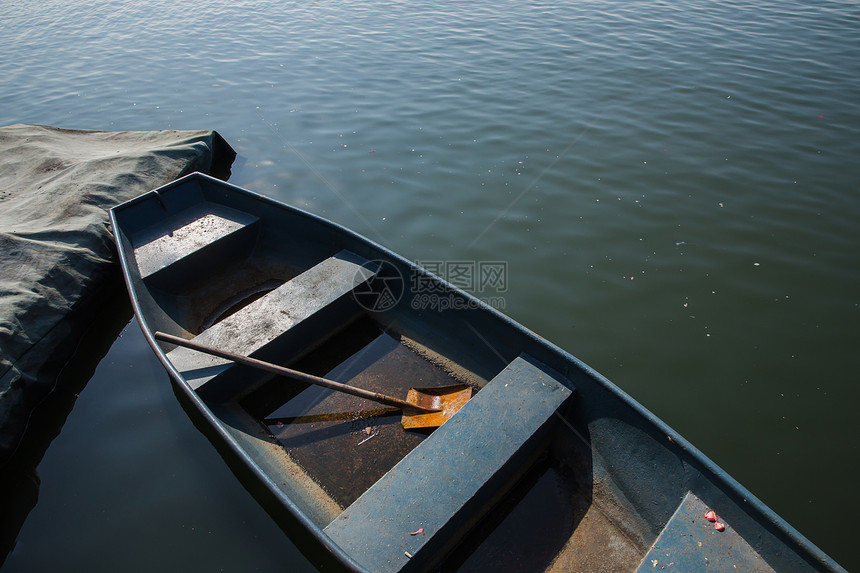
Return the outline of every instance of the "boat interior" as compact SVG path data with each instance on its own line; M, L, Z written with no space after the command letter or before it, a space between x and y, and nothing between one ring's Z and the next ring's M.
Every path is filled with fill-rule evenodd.
M398 410L242 366L182 347L160 344L176 380L215 428L213 443L227 437L256 466L276 501L283 501L369 571L434 567L454 571L650 571L671 565L681 568L687 559L733 559L747 570L773 570L762 557L771 538L760 534L753 546L743 538L745 531L755 532L742 499L713 481L697 459L577 361L400 258L338 226L201 176L141 197L115 213L124 257L145 327L378 392L404 396L409 386L436 387L465 382L474 388L474 397L448 423L432 431L403 430ZM422 286L461 301L457 310L442 311L409 303ZM732 530L720 536L699 516L716 503L734 520Z

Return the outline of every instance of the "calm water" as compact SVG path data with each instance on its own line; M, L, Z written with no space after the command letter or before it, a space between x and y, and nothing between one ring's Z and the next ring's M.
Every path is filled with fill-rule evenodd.
M184 2L145 0L136 3L27 0L0 6L0 125L22 122L106 130L218 129L240 154L232 181L343 223L412 259L432 262L505 260L509 268L504 312L592 365L673 426L809 538L851 570L860 568L854 549L860 500L852 494L860 464L860 343L860 4L846 1L744 1L444 2ZM2 571L234 571L313 570L245 490L178 406L166 377L133 323L103 360L39 467L40 494Z

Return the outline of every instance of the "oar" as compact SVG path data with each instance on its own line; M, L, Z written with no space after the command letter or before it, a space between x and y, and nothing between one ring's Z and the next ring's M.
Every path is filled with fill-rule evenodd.
M359 388L246 356L195 342L162 332L154 332L154 338L232 361L236 363L263 370L304 382L367 399L383 404L403 409L402 424L404 428L423 428L440 426L455 413L472 397L472 387L467 385L458 385L435 388L410 388L406 400L393 397Z

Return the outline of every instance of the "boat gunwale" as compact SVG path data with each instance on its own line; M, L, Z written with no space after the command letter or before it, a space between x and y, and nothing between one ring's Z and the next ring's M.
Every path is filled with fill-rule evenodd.
M390 259L444 287L448 292L465 299L469 307L489 314L546 351L578 369L661 433L665 434L668 442L689 457L685 462L692 462L713 486L729 496L745 511L757 513L756 521L768 526L775 537L784 536L783 541L789 541L798 557L811 565L838 571L844 570L840 565L690 442L630 395L586 363L474 296L382 245L338 223L261 194L199 172L194 172L111 208L110 219L116 237L119 241L118 213L154 197L159 198L158 194L191 181L198 180L219 186L330 228L368 247L382 257ZM185 394L229 447L266 487L307 530L346 567L353 571L367 571L344 551L285 494L243 448L223 427L221 422L170 362L165 353L157 343L149 326L144 318L135 286L131 284L130 266L124 246L118 243L117 248L125 282L129 290L135 315L147 341L172 377L182 388ZM585 439L563 418L564 425L581 439Z

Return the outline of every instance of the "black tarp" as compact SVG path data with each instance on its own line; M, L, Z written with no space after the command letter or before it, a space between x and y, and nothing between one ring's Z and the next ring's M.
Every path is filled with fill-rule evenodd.
M108 208L196 170L226 179L236 154L216 131L113 132L72 130L32 125L0 126L0 470L17 449L35 407L51 393L59 376L76 352L87 354L88 348L77 348L83 335L95 319L101 303L123 289L109 223Z

